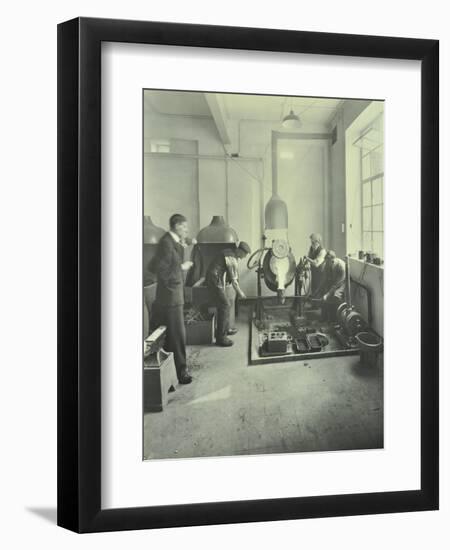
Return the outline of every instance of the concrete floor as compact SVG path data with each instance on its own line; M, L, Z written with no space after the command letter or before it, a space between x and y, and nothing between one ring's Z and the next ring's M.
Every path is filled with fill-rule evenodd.
M216 346L188 346L188 359L194 379L189 386L180 386L172 393L164 412L144 414L144 459L194 457L377 448L383 447L383 384L382 367L371 369L362 367L357 356L299 361L266 365L248 366L248 323L238 322L239 333L233 337L235 344L232 348L220 348Z

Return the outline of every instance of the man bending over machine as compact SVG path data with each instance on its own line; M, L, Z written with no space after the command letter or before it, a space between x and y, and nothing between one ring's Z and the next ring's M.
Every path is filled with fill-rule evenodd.
M322 281L315 294L316 297L322 298L322 319L325 321L336 321L336 311L338 307L344 300L346 273L346 266L344 261L336 257L335 251L329 250L325 257L325 266Z

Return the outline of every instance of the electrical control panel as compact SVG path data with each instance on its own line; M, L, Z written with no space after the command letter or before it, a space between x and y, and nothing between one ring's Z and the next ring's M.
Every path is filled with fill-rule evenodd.
M273 331L269 332L267 342L267 351L270 353L286 353L287 351L289 339L288 337L288 333L284 331Z

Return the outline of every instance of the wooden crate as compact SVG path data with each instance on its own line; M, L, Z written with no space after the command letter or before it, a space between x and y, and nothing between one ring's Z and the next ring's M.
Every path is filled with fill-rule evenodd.
M189 345L206 345L214 343L215 321L215 314L209 314L208 319L204 321L196 321L192 323L186 324L186 343Z

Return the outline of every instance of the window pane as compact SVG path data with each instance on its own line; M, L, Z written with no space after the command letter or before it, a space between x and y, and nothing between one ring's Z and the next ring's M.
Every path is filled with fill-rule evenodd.
M373 233L373 252L377 254L378 256L382 258L384 257L383 244L383 238L384 232L379 232L381 233Z
M363 232L363 249L366 253L367 252L372 250L372 234L369 232Z
M383 229L383 206L381 205L379 206L374 206L372 212L372 221L373 225L372 227L374 231L382 231Z
M371 207L367 207L369 208L363 208L363 231L370 231L372 228L372 211Z
M371 152L371 175L375 175L383 172L384 169L383 164L383 147L380 147Z
M380 204L384 202L383 199L383 178L378 178L372 181L373 205L374 204Z
M362 158L362 178L363 180L370 176L371 174L371 167L370 154L368 154Z

